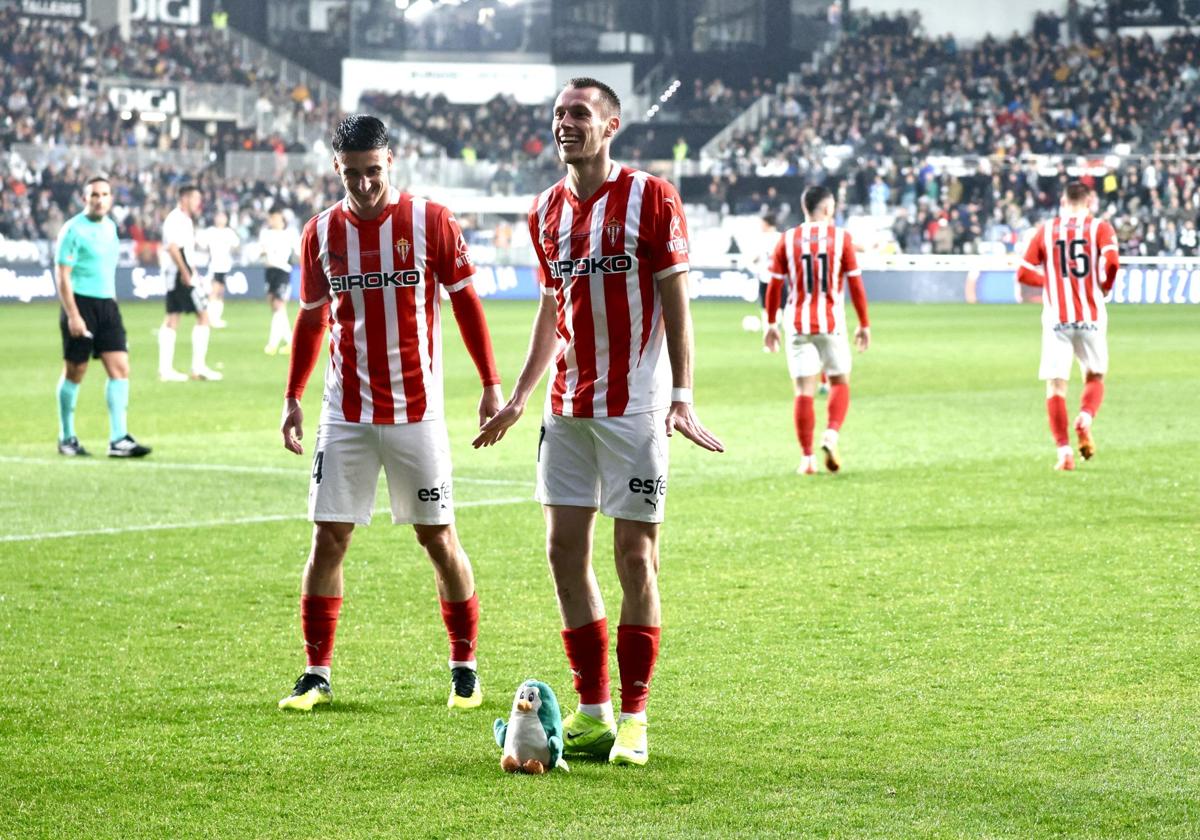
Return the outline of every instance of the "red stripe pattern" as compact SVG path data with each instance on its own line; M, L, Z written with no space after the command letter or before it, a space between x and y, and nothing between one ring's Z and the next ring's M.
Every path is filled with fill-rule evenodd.
M1043 319L1050 323L1097 323L1107 320L1103 288L1106 253L1117 249L1115 234L1109 223L1088 215L1055 219L1044 223L1037 229L1025 253L1024 264L1028 269L1042 273L1046 279L1043 301Z
M788 281L789 292L785 308L785 318L795 332L806 335L835 333L845 330L845 293L849 278L861 275L850 234L830 223L814 222L799 225L784 232L774 250L770 270L773 277Z
M543 293L553 297L556 304L559 345L549 399L552 414L579 417L613 417L646 412L668 406L671 383L658 285L665 277L688 269L687 227L681 200L670 183L640 171L614 164L604 185L583 202L572 193L564 179L539 195L529 215L529 229L539 261Z
M445 207L393 190L385 211L371 221L358 218L344 201L318 214L306 224L302 241L301 306L307 309L330 303L331 337L323 419L380 424L406 423L439 418L443 412L439 284L453 293L473 281L474 268L457 222Z

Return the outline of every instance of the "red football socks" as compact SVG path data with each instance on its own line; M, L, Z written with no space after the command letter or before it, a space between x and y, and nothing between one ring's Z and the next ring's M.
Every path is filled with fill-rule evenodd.
M336 629L343 598L338 596L302 595L300 602L301 621L308 666L330 666Z
M815 422L814 405L813 396L796 396L794 403L794 422L798 439L804 455L813 455L813 433Z
M1095 418L1098 412L1104 397L1104 384L1102 380L1087 381L1083 390L1081 402L1081 410L1088 413L1091 417Z
M1053 396L1046 399L1046 404L1051 432L1057 446L1069 446L1070 442L1068 426L1069 425L1067 407L1065 398L1060 396Z
M621 686L621 714L641 713L645 711L649 692L649 686L657 658L661 631L659 627L622 624L618 626L617 652Z
M573 679L574 686L582 704L601 704L610 700L610 682L608 668L608 631L606 617L577 628L562 630L562 637Z
M832 430L840 430L848 410L850 397L849 384L831 384L828 402L828 420L827 427Z
M450 643L450 660L454 662L470 662L475 660L475 649L478 635L479 615L479 604L477 594L473 594L468 600L456 602L440 601L441 615L446 628Z

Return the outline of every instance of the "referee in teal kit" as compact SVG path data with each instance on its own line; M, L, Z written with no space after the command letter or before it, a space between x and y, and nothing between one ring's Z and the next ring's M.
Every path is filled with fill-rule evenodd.
M116 225L108 215L113 201L111 185L107 178L98 176L90 179L84 187L85 211L67 221L60 232L55 253L56 283L61 302L60 326L62 335L64 366L57 392L60 431L57 451L64 456L86 456L90 454L80 443L74 430L74 417L79 388L91 358L100 358L109 377L105 392L110 422L109 457L134 458L143 457L151 452L128 434L129 364L125 330L115 298L115 277L119 245Z

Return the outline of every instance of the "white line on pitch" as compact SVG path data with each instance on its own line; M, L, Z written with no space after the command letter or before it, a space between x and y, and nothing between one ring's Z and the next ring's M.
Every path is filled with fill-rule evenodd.
M294 520L305 520L309 517L305 513L248 517L234 519L199 522L165 523L69 531L8 535L0 535L0 543L9 542L32 541L100 535L111 535L128 533L173 530L252 524ZM533 497L514 497L508 498L462 501L454 503L456 508L495 506L531 502ZM377 514L390 513L390 508L380 508L373 512Z
M192 463L180 463L139 460L135 469L211 472L244 473L249 474L270 474L294 476L307 476L307 467L299 468L287 468L281 467ZM71 466L95 466L108 463L107 459L75 458L68 462L64 459L52 459L30 458L18 456L0 456L0 463L8 463L45 466L54 465ZM531 485L533 480L493 479L455 476L454 481L462 483L505 486Z

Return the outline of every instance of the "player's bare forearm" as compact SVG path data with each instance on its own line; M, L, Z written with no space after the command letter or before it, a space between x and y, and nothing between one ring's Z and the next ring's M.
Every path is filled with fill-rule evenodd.
M709 451L724 452L723 444L700 423L691 403L691 394L693 377L692 366L694 347L687 288L687 271L680 271L659 281L659 285L668 354L672 371L673 389L672 401L666 417L666 434L671 437L676 429L694 443Z
M525 361L512 393L506 404L481 426L480 434L471 443L476 448L493 445L501 440L507 431L522 415L527 401L553 359L557 346L556 322L557 316L553 299L546 295L542 295L531 333L530 343Z
M687 271L680 271L659 281L660 293L668 353L672 374L672 383L675 388L692 388L692 359L694 347L687 291Z

